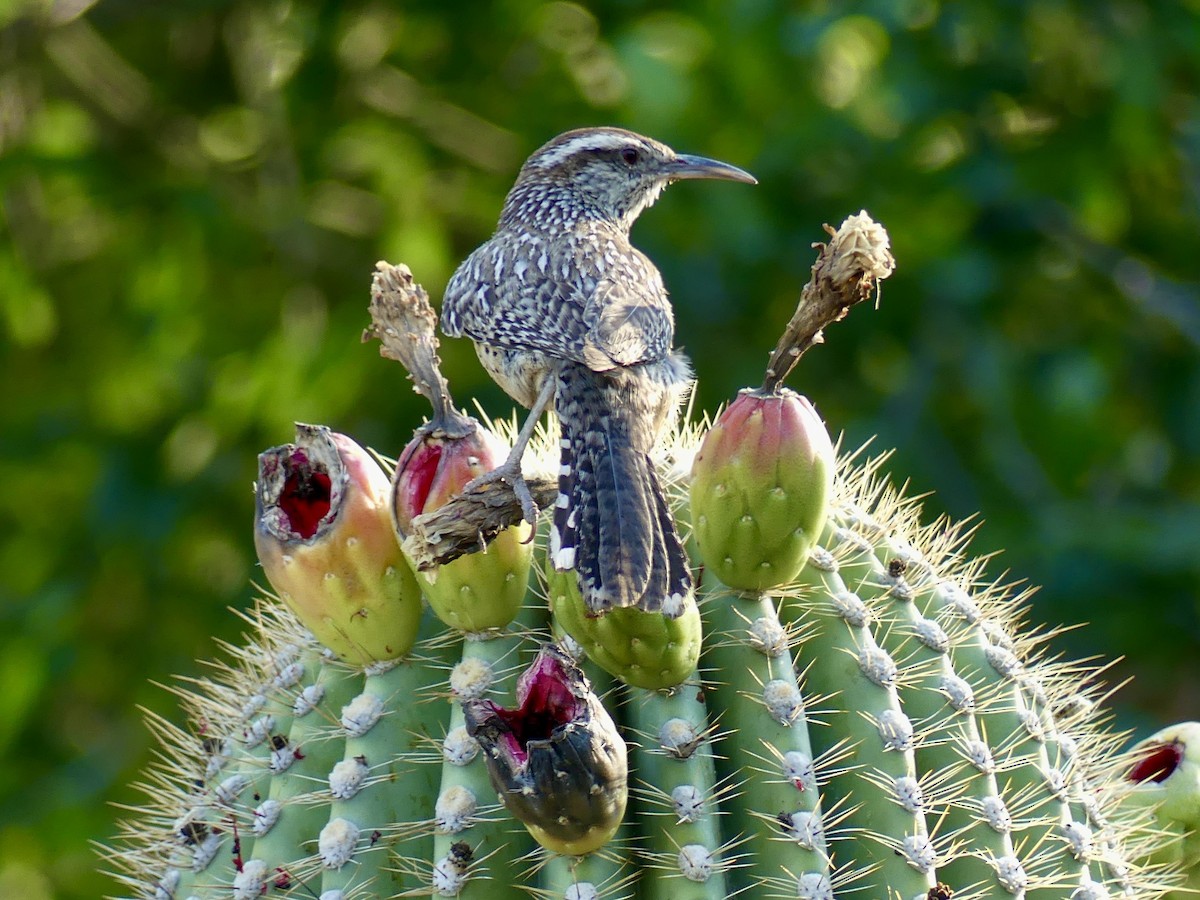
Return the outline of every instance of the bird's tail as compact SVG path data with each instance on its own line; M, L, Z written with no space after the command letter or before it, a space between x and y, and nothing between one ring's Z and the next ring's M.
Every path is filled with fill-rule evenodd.
M559 370L555 404L561 428L561 462L551 541L552 562L558 570L576 569L582 595L591 614L599 615L614 607L634 607L671 616L680 614L693 585L688 562L663 489L649 455L664 415L664 403L674 408L674 401L638 368L618 369L603 374L569 362Z

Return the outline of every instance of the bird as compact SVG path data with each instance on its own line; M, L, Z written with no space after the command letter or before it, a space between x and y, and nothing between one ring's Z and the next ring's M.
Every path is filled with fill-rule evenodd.
M581 594L591 617L625 606L671 617L681 615L693 589L691 571L650 453L677 413L694 380L689 359L674 347L674 313L660 273L651 260L629 242L631 226L671 182L688 179L715 179L756 184L756 179L741 168L709 158L678 153L657 140L617 127L588 127L561 133L534 152L525 162L505 200L495 232L460 264L446 286L440 322L446 336L471 338L482 365L503 390L530 411L505 464L476 482L504 480L512 486L531 524L538 514L520 470L523 452L543 411L554 409L560 424L560 467L548 549L556 571L575 570Z

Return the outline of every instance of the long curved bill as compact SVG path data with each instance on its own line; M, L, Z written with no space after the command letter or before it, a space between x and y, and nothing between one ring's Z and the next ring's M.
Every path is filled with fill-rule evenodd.
M712 179L736 181L751 184L757 184L757 179L749 173L742 169L727 163L699 156L679 154L665 167L668 178L672 180L697 179Z

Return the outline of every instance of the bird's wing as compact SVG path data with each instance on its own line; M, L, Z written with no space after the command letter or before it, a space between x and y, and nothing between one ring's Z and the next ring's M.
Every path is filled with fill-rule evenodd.
M634 280L618 277L605 278L597 286L585 307L585 318L590 325L584 350L585 360L595 370L617 366L629 366L663 358L669 352L673 336L673 319L657 270L652 270L653 277L648 280Z
M460 265L447 286L441 318L442 331L451 337L466 336L475 341L506 349L539 351L553 358L570 360L600 371L661 358L669 352L673 333L673 318L659 272L645 257L627 245L614 253L610 244L591 241L556 241L526 232L518 234L500 234L477 249Z
M557 358L581 358L586 328L582 321L587 292L592 287L578 278L578 272L555 252L553 244L537 235L523 234L499 234L475 250L458 268L447 285L441 317L442 331L452 337L466 336L475 341L506 349L541 351Z

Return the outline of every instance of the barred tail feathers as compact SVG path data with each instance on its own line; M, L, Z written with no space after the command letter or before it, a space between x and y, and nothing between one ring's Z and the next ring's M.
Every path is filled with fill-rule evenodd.
M662 607L664 614L673 619L684 612L684 600L692 593L694 586L688 557L682 541L675 527L675 523L669 502L653 467L649 467L652 478L652 487L656 500L657 512L664 543L664 556L668 564L665 574L667 581L666 592Z
M679 614L683 599L692 589L690 570L662 488L648 453L654 437L648 426L647 398L631 393L640 383L626 376L620 385L606 374L567 364L560 370L556 403L562 434L559 492L554 511L551 548L554 565L558 570L576 569L582 594L590 611L598 615L614 607L635 606L644 610Z

